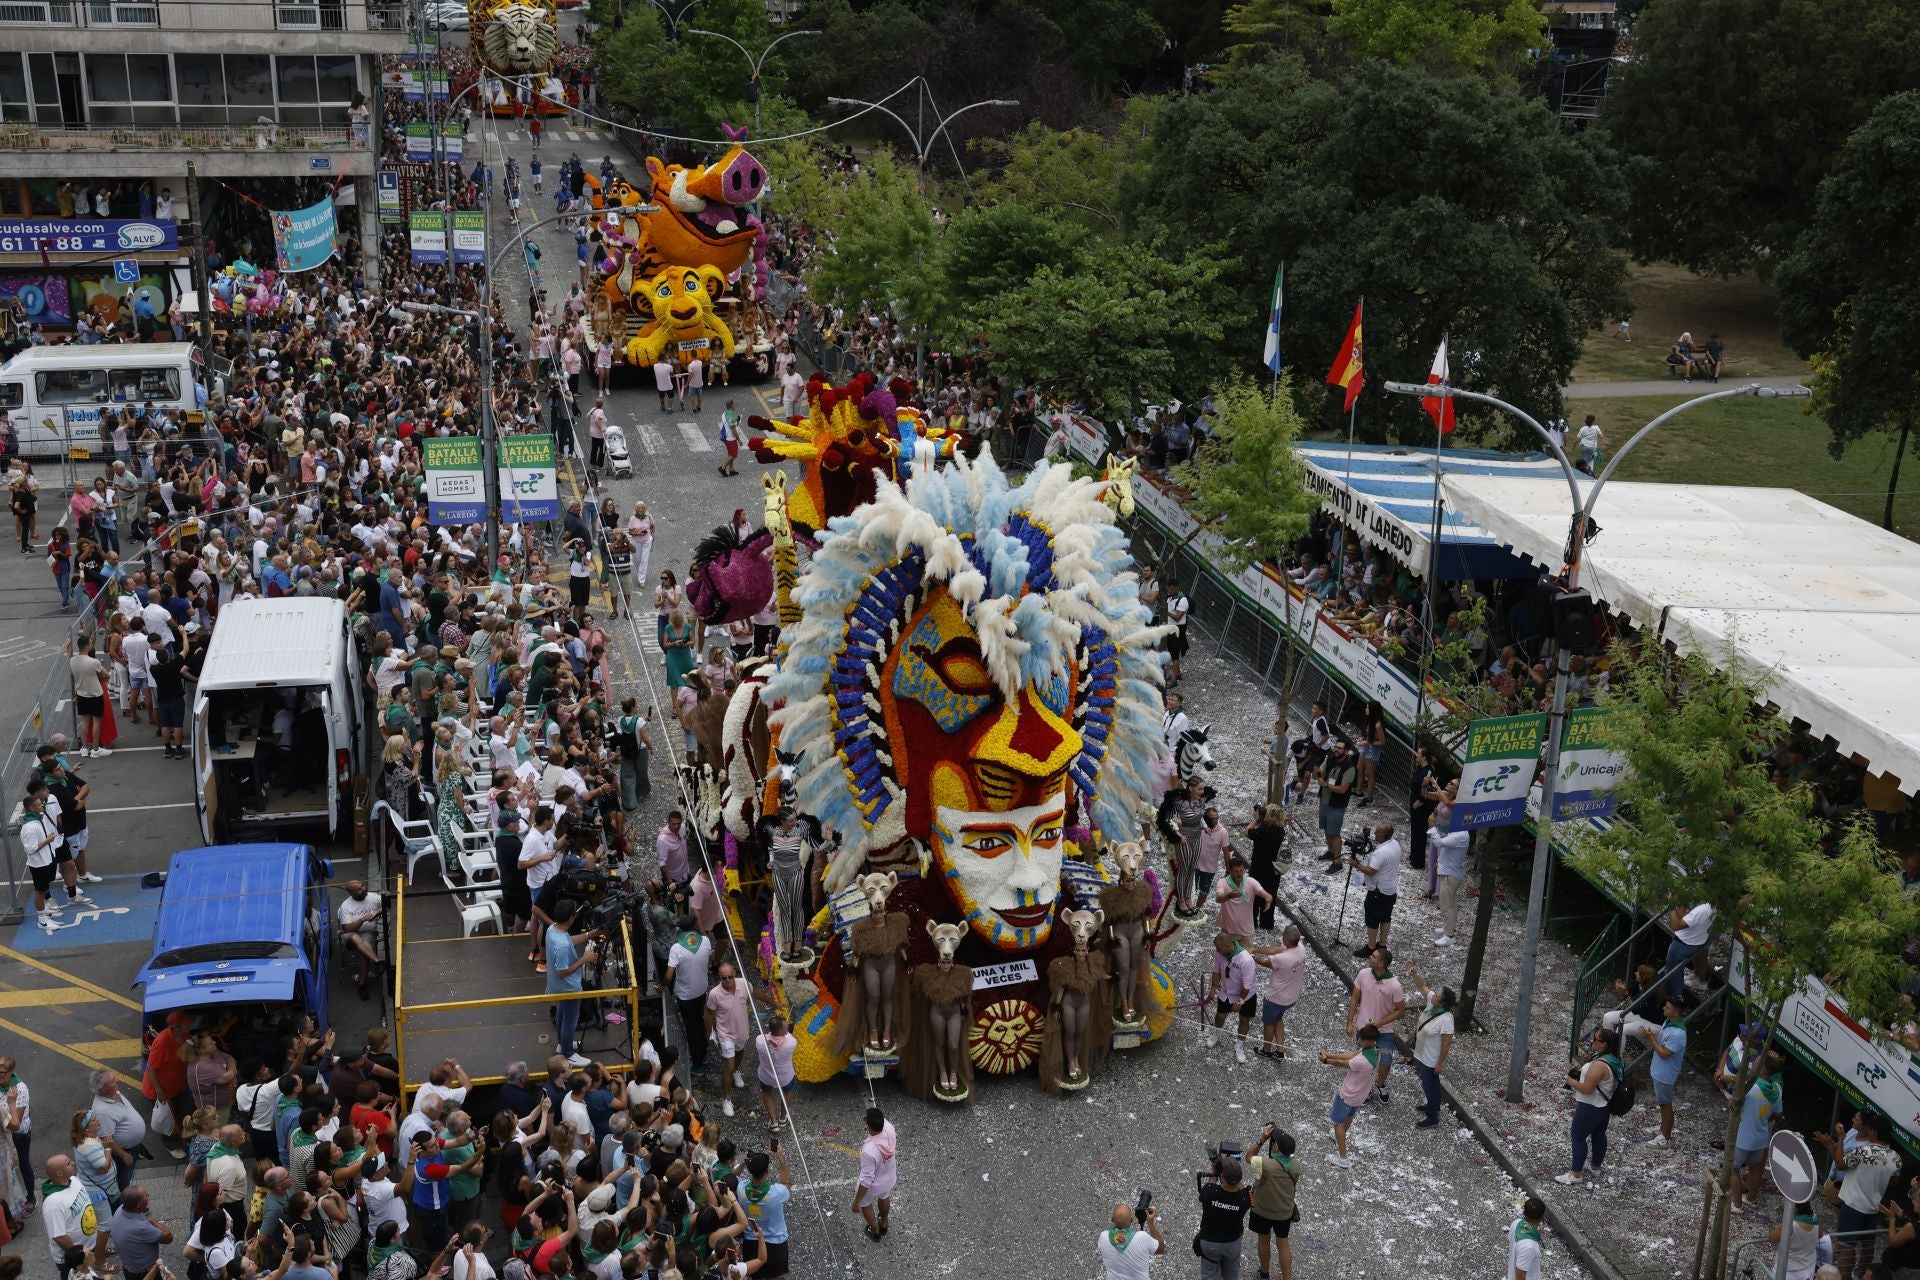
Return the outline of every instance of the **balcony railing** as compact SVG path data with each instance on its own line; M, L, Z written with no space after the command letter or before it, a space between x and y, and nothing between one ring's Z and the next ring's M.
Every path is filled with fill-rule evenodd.
M166 27L200 31L273 30L302 32L375 31L402 33L408 28L406 0L316 0L286 4L277 0L165 0ZM0 26L79 28L156 28L162 26L162 5L156 0L0 0Z
M0 125L0 151L215 151L326 152L369 148L355 143L350 128L295 125L221 125L64 127L11 122Z

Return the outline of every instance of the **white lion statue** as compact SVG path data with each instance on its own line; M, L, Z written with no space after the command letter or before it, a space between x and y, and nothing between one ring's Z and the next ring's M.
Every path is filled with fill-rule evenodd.
M476 3L475 25L485 22L480 42L486 65L496 74L509 77L543 73L551 68L559 47L556 11L552 4L525 3L517 1L490 7Z

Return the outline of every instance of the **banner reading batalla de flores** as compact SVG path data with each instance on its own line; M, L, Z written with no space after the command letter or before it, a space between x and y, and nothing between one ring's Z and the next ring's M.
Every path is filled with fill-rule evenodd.
M1452 808L1452 830L1472 830L1521 823L1526 817L1526 802L1539 757L1547 721L1544 712L1472 721L1456 799Z

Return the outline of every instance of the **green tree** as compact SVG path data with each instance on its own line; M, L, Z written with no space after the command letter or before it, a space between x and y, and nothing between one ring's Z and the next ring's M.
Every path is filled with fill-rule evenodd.
M1238 62L1258 61L1276 50L1318 64L1332 52L1328 32L1331 9L1330 0L1243 0L1227 9L1222 23L1228 56Z
M1137 181L1152 128L1155 106L1153 100L1137 98L1127 101L1118 120L1103 129L1084 127L1057 131L1035 121L1004 142L983 142L979 147L998 172L982 188L987 197L1014 201L1106 237L1125 232L1129 212L1120 192Z
M721 122L738 124L751 120L753 111L744 99L749 70L746 59L727 41L690 34L686 29L693 26L725 33L757 52L771 38L764 4L757 0L705 0L681 22L681 40L671 41L657 9L642 4L627 5L620 23L604 22L594 39L593 63L597 88L604 100L634 112L644 121L670 120L685 130L717 139ZM768 84L783 84L787 65L781 61L798 41L778 49L762 71Z
M1815 410L1823 414L1831 431L1830 450L1836 457L1870 434L1897 436L1882 525L1892 531L1901 463L1911 445L1914 422L1920 408L1920 290L1912 265L1920 259L1920 93L1909 92L1886 99L1847 141L1819 190L1811 221L1777 274L1782 337L1814 365Z
M1755 1078L1786 999L1816 975L1843 1001L1856 1021L1885 1023L1901 1011L1900 985L1908 971L1899 958L1905 939L1920 929L1920 904L1902 893L1868 826L1852 822L1833 830L1814 816L1812 791L1803 783L1782 790L1771 777L1765 755L1783 726L1755 710L1765 688L1733 655L1670 657L1657 643L1637 652L1618 644L1611 654L1611 686L1600 701L1614 711L1607 744L1624 756L1629 771L1618 787L1619 814L1604 831L1584 831L1571 861L1588 877L1610 885L1635 906L1658 915L1704 902L1714 908L1719 929L1743 926L1756 941L1740 950L1748 1007L1768 1028L1769 1041L1745 1062L1726 1113L1718 1198L1704 1256L1696 1259L1695 1277L1720 1276L1740 1105Z
M1216 252L1201 246L1176 257L1154 246L1094 244L1076 258L1056 266L1043 266L1028 279L988 302L983 319L985 338L996 363L1016 379L1033 381L1047 391L1084 404L1093 415L1110 423L1131 418L1144 405L1185 398L1214 385L1225 365L1220 353L1221 321L1212 302L1223 267Z
M979 327L987 307L999 295L1019 287L1041 268L1071 260L1085 236L1079 227L1010 200L965 208L948 222L941 240L938 271L954 320L971 330Z
M1221 539L1216 558L1231 574L1260 563L1279 563L1321 506L1319 498L1305 487L1305 468L1293 448L1304 436L1307 424L1296 407L1292 377L1284 378L1278 387L1261 387L1235 374L1214 395L1216 415L1210 437L1191 463L1177 469L1177 478L1193 493L1188 509L1200 525ZM1305 605L1288 592L1282 634L1286 647L1278 707L1289 707L1304 665L1303 640Z
M1701 272L1730 274L1752 266L1767 271L1812 219L1817 189L1847 137L1889 94L1920 87L1920 26L1899 0L1649 0L1634 26L1634 57L1617 71L1600 123L1628 160L1626 224L1636 255L1645 260L1674 260Z
M1463 385L1492 387L1538 416L1555 403L1589 328L1626 309L1623 257L1612 248L1611 227L1622 208L1610 154L1588 134L1568 135L1540 104L1482 78L1438 75L1418 67L1365 64L1338 84L1308 79L1296 60L1275 59L1231 71L1213 91L1171 99L1159 112L1142 178L1126 194L1145 226L1171 236L1219 236L1233 269L1214 305L1227 320L1231 355L1256 359L1275 259L1288 263L1284 348L1292 364L1313 374L1329 367L1359 297L1365 299L1368 378L1423 381L1442 335L1450 339L1456 377ZM1372 396L1360 411L1360 428L1372 439L1430 440L1431 425L1411 398Z
M897 162L889 152L879 152L857 174L829 185L824 215L817 225L830 236L835 251L813 256L809 280L815 295L856 311L863 303L886 304L905 322L925 330L952 314L938 270L939 228L928 200L919 193L914 170Z
M1344 40L1355 59L1420 65L1433 71L1511 74L1522 67L1527 52L1541 45L1546 21L1539 6L1531 0L1332 0L1331 32Z

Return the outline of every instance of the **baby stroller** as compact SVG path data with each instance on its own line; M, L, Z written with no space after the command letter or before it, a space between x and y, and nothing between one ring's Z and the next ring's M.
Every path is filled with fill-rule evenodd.
M605 441L608 465L613 476L617 478L630 478L634 474L631 457L623 428L617 425L609 425L606 430Z

